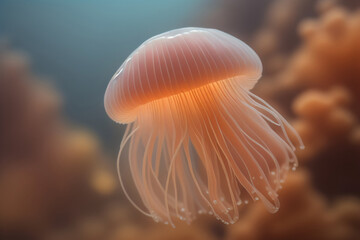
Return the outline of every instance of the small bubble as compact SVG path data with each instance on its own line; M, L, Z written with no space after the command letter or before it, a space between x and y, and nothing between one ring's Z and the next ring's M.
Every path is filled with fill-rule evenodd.
M247 204L249 203L248 200L245 200L244 203Z
M271 175L275 175L275 172L273 171L271 171Z
M237 203L237 205L242 205L240 204L242 203L240 199Z
M163 223L167 225L170 224L166 221Z
M185 208L181 208L181 212L185 212Z
M213 200L213 203L216 204L217 204L217 200Z
M256 202L257 201L260 199L257 197L254 198Z

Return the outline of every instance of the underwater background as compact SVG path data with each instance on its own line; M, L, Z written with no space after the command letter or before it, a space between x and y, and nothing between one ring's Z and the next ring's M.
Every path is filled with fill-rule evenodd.
M0 0L0 239L45 239L109 240L122 239L218 239L241 240L280 239L360 239L360 2L356 0L323 1L303 0L227 0L114 1L47 1L43 0L21 1ZM116 174L116 156L125 127L112 122L105 113L103 99L107 84L119 66L134 49L151 36L173 29L187 26L216 28L234 35L248 44L259 54L264 66L263 76L253 91L272 105L291 122L302 138L306 147L304 151L297 151L300 168L288 175L283 188L279 193L281 205L279 213L271 214L259 203L243 209L239 221L232 225L224 225L212 217L201 216L190 225L180 224L175 228L155 223L135 210L122 193Z

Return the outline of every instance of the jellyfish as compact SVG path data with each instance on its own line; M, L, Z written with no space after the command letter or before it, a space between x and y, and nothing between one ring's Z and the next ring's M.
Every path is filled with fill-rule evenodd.
M287 121L272 107L262 99L250 92L262 74L262 64L256 53L246 44L233 36L215 29L197 28L182 28L169 31L151 38L139 46L124 62L109 82L104 99L105 108L109 117L116 122L127 125L120 147L117 166L120 183L127 198L139 211L159 222L172 225L179 220L189 223L200 214L211 214L226 224L233 223L239 219L240 208L254 201L262 202L269 212L275 213L280 205L277 193L288 171L297 168L296 147L303 147L300 137ZM128 174L131 181L125 182L124 174Z

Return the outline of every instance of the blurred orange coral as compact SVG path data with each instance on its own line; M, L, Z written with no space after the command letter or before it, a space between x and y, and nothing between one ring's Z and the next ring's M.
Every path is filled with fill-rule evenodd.
M312 157L317 153L329 147L336 142L349 140L351 133L357 126L357 121L356 117L349 107L351 103L350 94L343 88L335 87L325 92L323 91L310 89L299 95L295 100L293 104L294 111L299 117L294 124L294 126L302 137L307 147L305 150L299 153L301 159L308 159Z
M351 13L344 9L339 7L334 7L324 13L319 20L306 21L300 25L300 32L305 42L298 52L289 68L288 81L294 85L300 87L311 87L328 88L332 86L342 85L347 88L357 101L359 101L360 83L358 80L360 77L360 47L359 43L360 39L360 12Z
M360 119L360 33L360 11L350 12L338 6L334 6L326 10L319 20L306 21L300 28L304 41L302 46L293 57L286 72L282 76L278 84L297 91L303 91L294 99L293 108L298 117L294 127L299 130L308 149L301 154L300 159L314 159L308 164L313 173L315 185L325 193L331 196L338 194L360 194L360 184L358 180L358 172L360 168L360 156L357 135ZM330 177L335 176L347 176L345 177Z
M0 52L0 177L0 238L9 238L19 236L23 238L40 237L42 233L54 227L61 222L68 220L91 207L97 202L104 193L108 195L114 192L114 173L109 170L96 138L89 131L70 127L62 117L61 108L61 100L57 93L46 83L30 72L28 60L23 54L4 48ZM100 178L98 171L101 171Z
M286 61L282 61L276 71L266 76L256 89L258 94L274 104L282 112L294 118L293 125L303 139L306 149L298 153L299 161L308 166L312 173L315 186L329 197L339 194L360 194L360 184L358 180L358 172L360 168L359 138L360 102L360 30L360 11L350 11L337 5L332 1L320 1L317 8L320 13L319 19L305 19L300 22L299 30L302 42L299 47ZM264 64L278 59L276 49L271 51Z
M273 215L268 213L261 205L256 205L252 207L240 221L229 228L227 239L232 240L240 239L244 240L277 239L315 239L320 240L325 239L329 240L336 239L344 239L353 240L360 239L360 199L344 199L340 200L334 204L331 204L311 187L308 174L302 170L290 175L280 194L282 205L278 213Z

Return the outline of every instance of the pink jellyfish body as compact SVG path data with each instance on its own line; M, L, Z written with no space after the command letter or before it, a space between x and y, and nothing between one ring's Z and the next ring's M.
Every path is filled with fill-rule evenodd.
M225 223L234 223L239 217L239 207L252 201L260 200L270 212L275 212L280 208L277 193L286 174L292 168L296 168L297 162L294 145L302 146L301 140L295 131L282 116L264 101L249 91L256 83L262 74L262 64L256 53L242 41L230 35L215 29L193 28L183 28L174 30L152 37L135 50L125 61L110 81L105 94L105 108L108 115L116 122L128 124L126 131L120 146L118 161L118 171L121 184L127 197L136 208L156 221L173 224L176 218L190 223L198 214L207 214L214 215ZM131 173L132 184L126 184L121 176L125 173ZM130 194L135 188L138 195L136 202ZM296 144L292 142L289 136L296 140Z

